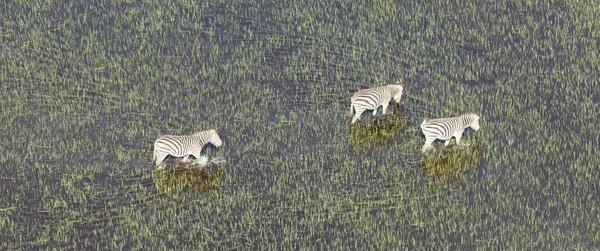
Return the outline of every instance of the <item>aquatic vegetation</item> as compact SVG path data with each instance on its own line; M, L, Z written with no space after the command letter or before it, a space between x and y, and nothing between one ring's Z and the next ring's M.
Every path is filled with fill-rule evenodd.
M424 154L421 158L421 163L423 166L425 175L430 181L439 182L451 178L455 178L469 169L477 167L483 156L485 140L477 137L472 143L468 143L468 146L452 144L446 147L438 147L442 150L432 154Z
M201 191L217 192L219 189L219 183L225 171L222 168L215 171L209 171L212 165L210 164L202 166L191 164L192 161L174 161L168 164L164 167L166 168L154 170L152 175L155 184L158 190L168 192Z
M393 113L384 115L379 114L379 115L372 118L364 118L355 123L350 125L350 134L349 141L353 146L355 150L367 149L379 146L383 146L391 142L398 144L401 142L402 129L406 126L407 122L406 114L402 113L400 105L392 105L393 109Z
M592 249L600 245L600 221L599 190L600 164L600 89L598 40L600 23L598 4L593 2L485 1L458 3L450 1L143 1L3 1L0 16L0 186L0 250L68 249L174 249L178 250L246 249L291 250L302 249L505 249L509 250ZM162 134L186 134L200 128L219 128L225 146L218 152L228 164L205 169L206 173L175 166L162 172L152 171L152 142ZM453 145L423 159L419 150L424 141L418 130L423 118L452 116L464 111L481 111L481 130L466 136L472 145L464 149ZM391 79L407 83L400 111L380 119L364 115L360 123L350 126L350 98L354 92Z

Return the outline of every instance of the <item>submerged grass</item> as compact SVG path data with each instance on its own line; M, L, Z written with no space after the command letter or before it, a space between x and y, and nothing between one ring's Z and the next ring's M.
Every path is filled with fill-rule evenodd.
M384 146L390 143L400 143L400 139L402 136L403 130L407 123L406 114L401 112L400 104L392 105L393 109L391 113L383 115L380 114L372 119L366 118L362 118L355 123L350 125L350 144L354 145L354 150L357 151L368 149L379 146ZM368 117L368 113L365 113L364 117Z
M152 175L154 183L159 191L172 192L178 193L192 191L206 191L210 193L215 193L219 191L219 183L225 171L221 169L214 171L210 171L211 163L207 166L191 165L188 163L183 161L179 161L166 166L164 169L154 170Z
M0 177L0 249L261 249L590 249L600 245L599 222L600 133L599 44L598 4L590 2L483 1L460 4L449 1L333 1L250 1L239 2L205 1L100 1L92 3L59 1L10 1L3 3L0 18ZM152 173L152 142L162 134L186 134L205 128L217 128L223 135L222 155L228 164L206 173L180 167ZM424 118L445 117L468 111L479 113L483 128L470 136L472 146L463 149L452 145L435 155L421 158L419 125ZM389 80L402 80L407 86L400 111L381 119L364 117L357 125L349 125L349 99L356 90Z
M480 162L482 158L485 144L485 139L477 138L466 146L460 145L451 145L441 148L440 153L428 154L424 154L421 159L421 163L424 168L425 176L433 182L439 182L451 178L455 178L467 171L471 168L475 168ZM465 137L462 142L468 142Z

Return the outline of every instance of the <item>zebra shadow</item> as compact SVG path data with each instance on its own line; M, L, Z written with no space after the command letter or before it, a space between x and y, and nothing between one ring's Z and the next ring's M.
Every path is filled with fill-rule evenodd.
M402 111L400 104L389 105L394 108L391 113L381 115L381 111L377 116L364 116L355 123L350 125L350 134L349 141L355 150L361 150L368 149L390 143L397 142L398 136L407 124L407 114Z
M469 146L452 144L442 147L438 154L423 154L420 160L420 163L423 167L423 171L426 178L432 183L438 183L447 180L456 178L470 169L476 167L480 162L486 147L486 140L482 137L472 137L473 139L467 135L462 141L469 142Z

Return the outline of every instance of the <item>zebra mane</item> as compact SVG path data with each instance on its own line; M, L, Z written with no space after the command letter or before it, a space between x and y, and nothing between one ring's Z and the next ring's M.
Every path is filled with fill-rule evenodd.
M394 82L396 83L389 83L384 86L401 86L404 90L404 85L399 81Z
M473 116L477 118L479 118L479 116L474 112L466 112L461 115L462 116Z

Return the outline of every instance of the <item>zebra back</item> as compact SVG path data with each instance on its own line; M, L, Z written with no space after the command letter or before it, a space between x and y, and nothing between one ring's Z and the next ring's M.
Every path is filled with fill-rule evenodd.
M380 106L383 102L391 100L392 96L392 91L389 87L385 86L378 86L380 87L375 87L367 89L360 90L352 96L351 101L352 106L358 106L363 107L367 109L374 109Z

